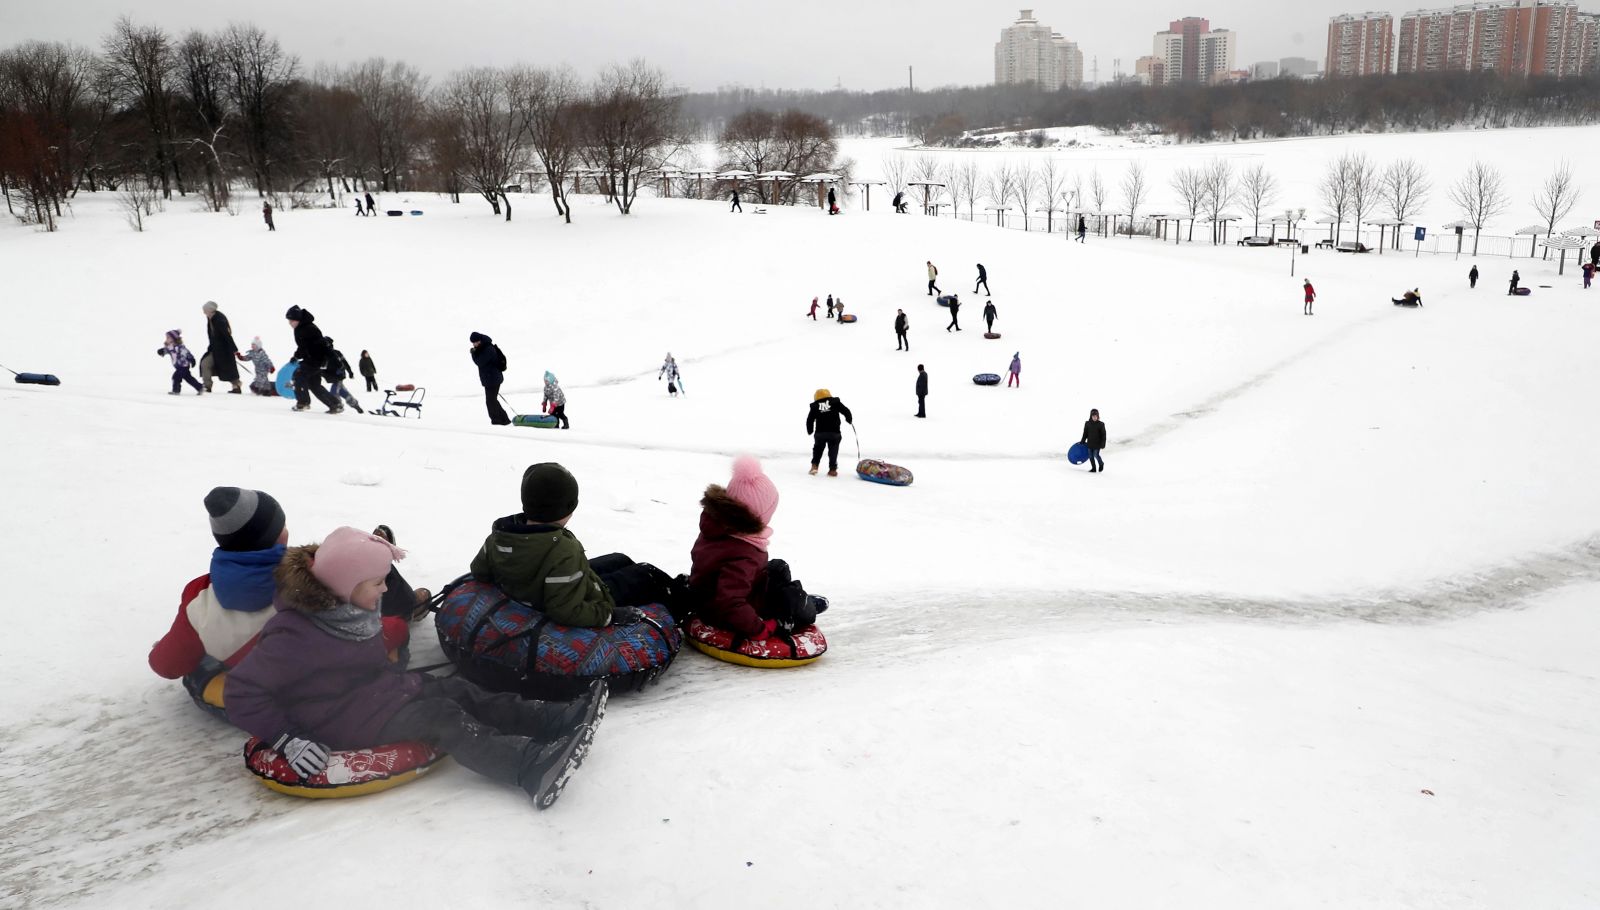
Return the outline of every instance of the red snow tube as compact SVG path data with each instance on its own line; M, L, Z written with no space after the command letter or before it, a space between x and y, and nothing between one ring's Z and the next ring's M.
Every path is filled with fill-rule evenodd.
M857 316L854 314L846 314L838 318L839 323L848 324L857 322Z
M762 641L742 639L732 632L709 625L696 618L691 618L687 628L689 643L699 651L723 661L758 668L786 668L806 665L820 658L827 651L827 641L815 624L788 634L779 632Z
M364 749L334 751L330 753L328 765L323 771L308 778L301 778L290 766L286 759L260 739L252 737L244 746L244 756L247 767L266 787L281 793L308 798L340 798L364 795L396 787L415 780L431 769L443 757L443 753L422 742L401 742Z

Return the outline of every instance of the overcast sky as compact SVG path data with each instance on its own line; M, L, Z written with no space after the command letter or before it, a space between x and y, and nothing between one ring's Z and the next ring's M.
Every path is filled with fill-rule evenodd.
M693 91L734 84L756 87L873 89L904 85L911 65L919 86L988 83L993 79L993 43L1018 14L1018 5L977 0L818 0L783 4L744 0L593 0L556 3L549 0L448 0L409 3L392 0L264 0L258 3L193 0L0 0L0 47L30 39L71 41L95 47L121 13L176 31L217 28L232 20L252 21L272 33L308 66L319 62L348 63L376 55L404 59L435 77L468 65L566 62L585 72L639 55L662 67L673 81ZM1238 65L1288 56L1324 57L1327 18L1338 13L1385 8L1396 15L1427 3L1415 0L1389 7L1373 0L1038 0L1034 16L1079 44L1084 53L1086 80L1097 56L1101 80L1110 80L1115 57L1129 73L1135 57L1150 53L1153 35L1173 19L1195 14L1238 33Z

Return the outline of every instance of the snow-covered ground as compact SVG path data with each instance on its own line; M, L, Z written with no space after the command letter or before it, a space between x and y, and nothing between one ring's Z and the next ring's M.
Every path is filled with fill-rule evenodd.
M805 207L729 216L719 203L644 199L629 219L586 197L570 227L529 198L507 225L471 199L458 206L424 197L382 199L426 216L358 220L345 211L281 212L273 235L253 216L203 215L176 201L135 235L107 199L81 198L57 235L0 226L7 308L0 363L61 375L61 388L0 385L5 534L0 573L14 588L0 641L0 906L169 907L362 901L595 907L1115 906L1588 907L1600 901L1595 645L1600 629L1600 489L1593 483L1596 292L1540 261L1479 261L1485 280L1469 292L1464 259L1309 254L1291 279L1287 251L1049 237L879 211L829 218ZM451 764L415 785L361 800L308 804L264 791L241 768L241 734L201 714L144 660L212 546L200 498L215 484L265 488L284 502L294 542L317 540L337 524L395 526L413 582L436 588L463 570L494 517L514 510L519 472L533 460L562 460L583 484L574 530L593 554L616 550L684 572L700 494L742 450L762 455L782 494L773 546L811 590L830 595L828 656L796 672L749 671L687 652L656 689L616 699L589 761L551 812ZM170 368L152 352L171 327L202 348L208 298L282 362L293 349L283 310L305 305L351 359L370 349L384 381L428 386L424 420L291 413L286 400L165 394ZM912 488L885 488L846 477L807 477L806 404L825 385L855 410L862 452L915 470ZM544 369L563 379L574 429L565 432L489 427L465 340L476 329L506 348L511 402L534 412ZM1110 426L1106 475L1089 475L1061 457L1093 406ZM976 261L988 266L1003 339L986 342L970 284ZM958 335L924 291L924 259L966 300ZM809 299L834 293L861 319L851 327L803 319ZM689 396L669 400L655 370L667 349L682 363ZM1022 390L971 385L1022 352ZM913 419L916 363L932 377L928 420ZM893 350L894 309L910 314L912 354ZM1392 308L1389 297L1421 286L1424 310ZM1317 316L1301 316L1299 281L1317 284ZM417 627L417 662L437 658L431 630ZM1513 265L1535 296L1503 295ZM1312 145L1278 144L1287 171Z

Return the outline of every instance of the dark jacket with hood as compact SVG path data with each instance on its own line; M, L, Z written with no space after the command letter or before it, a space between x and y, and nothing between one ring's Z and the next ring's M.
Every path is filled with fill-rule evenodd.
M835 396L811 402L806 423L806 431L808 435L815 433L828 433L841 434L840 417L853 424L853 416L850 410Z
M919 397L928 395L928 375L926 371L919 371L916 381L915 392Z
M505 360L502 352L489 336L473 332L473 340L482 342L471 350L471 358L478 368L481 384L486 387L498 386L503 383Z
M324 369L324 377L330 382L341 382L355 374L345 356L335 347L331 338L325 338L326 350Z
M551 621L568 626L599 627L608 625L615 604L612 594L593 569L578 538L562 526L526 521L520 513L494 521L490 534L469 566L475 579L495 584L509 597L542 611Z
M1107 435L1106 426L1103 421L1091 419L1085 422L1081 441L1091 449L1099 450L1106 448Z
M709 624L747 637L761 634L766 623L763 614L767 577L768 554L765 549L735 535L757 535L765 529L761 521L744 506L731 498L721 485L709 485L701 501L700 533L692 548L688 595L693 613Z
M310 615L340 605L338 597L312 575L310 568L317 546L290 548L274 575L277 583L276 615L266 623L249 654L229 675L224 693L229 721L270 744L286 732L309 738L338 750L379 745L380 731L399 709L420 695L422 675L404 672L390 661L382 634L358 641L341 639L323 630Z
M359 360L359 369L360 373L363 377L374 378L376 374L375 364L369 354L363 354Z
M315 316L309 311L296 306L288 311L287 318L295 320L298 324L294 327L294 336L297 347L292 359L299 362L301 369L321 370L325 362L327 346L321 331L315 324Z

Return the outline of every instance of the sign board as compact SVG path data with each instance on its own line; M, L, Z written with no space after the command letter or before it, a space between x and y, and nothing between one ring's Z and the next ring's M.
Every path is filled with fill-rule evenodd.
M1426 236L1426 228L1419 226L1415 228L1414 241L1420 242L1424 240Z

